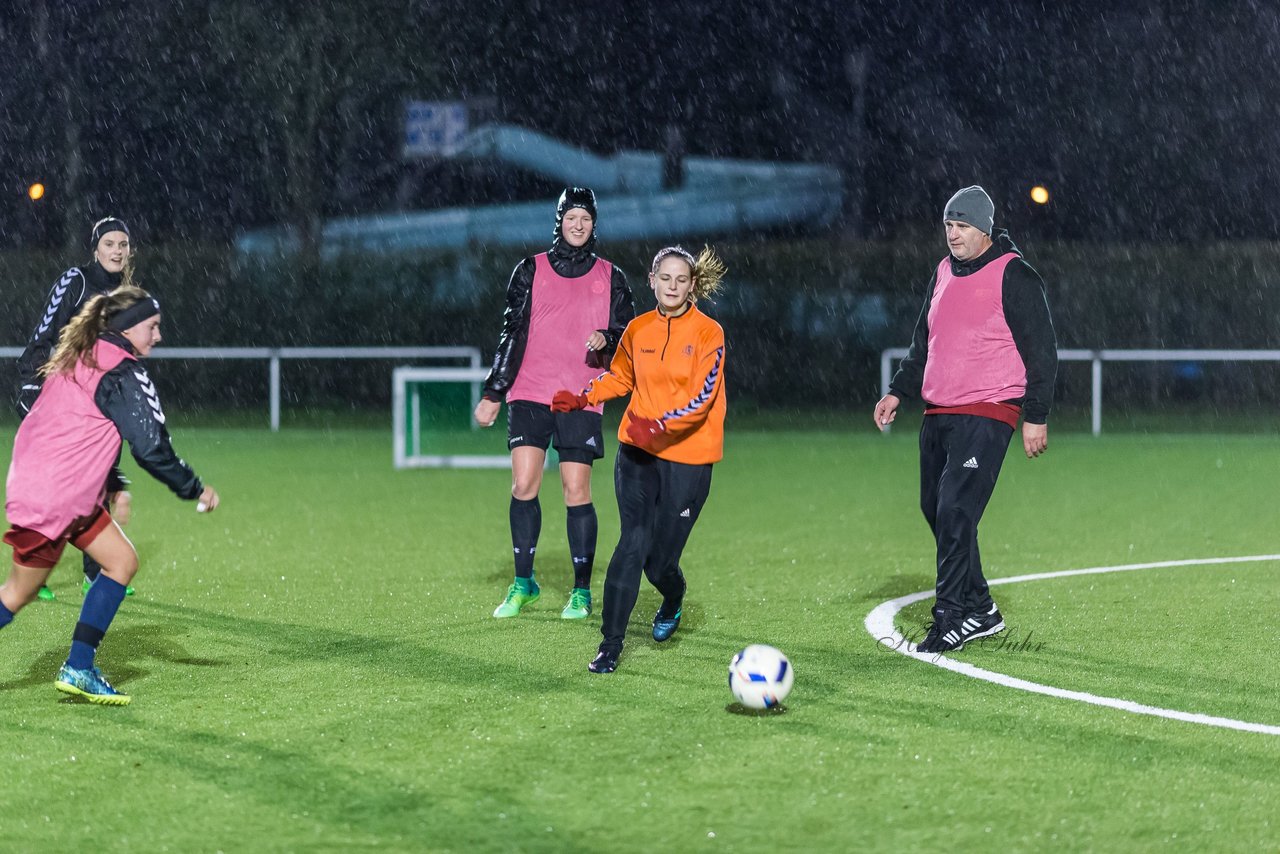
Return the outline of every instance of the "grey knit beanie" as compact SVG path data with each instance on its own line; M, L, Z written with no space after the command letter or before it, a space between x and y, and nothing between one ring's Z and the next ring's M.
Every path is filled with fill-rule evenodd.
M974 185L958 190L945 205L943 219L968 223L988 235L992 233L994 216L994 204L982 186Z

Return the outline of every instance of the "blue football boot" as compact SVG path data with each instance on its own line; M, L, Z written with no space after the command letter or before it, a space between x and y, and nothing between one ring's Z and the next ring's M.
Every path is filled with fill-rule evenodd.
M682 598L674 604L674 609L666 600L656 613L653 620L652 633L653 639L658 642L663 642L669 639L678 628L682 613Z
M102 674L98 667L83 669L72 668L69 664L63 664L55 682L56 689L64 693L83 697L91 703L110 705L128 705L131 701L131 697L114 689Z

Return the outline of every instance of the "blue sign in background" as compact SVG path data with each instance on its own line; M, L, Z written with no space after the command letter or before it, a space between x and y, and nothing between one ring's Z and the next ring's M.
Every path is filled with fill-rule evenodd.
M454 153L468 129L468 116L465 104L458 102L435 102L411 101L406 103L403 156L449 155Z

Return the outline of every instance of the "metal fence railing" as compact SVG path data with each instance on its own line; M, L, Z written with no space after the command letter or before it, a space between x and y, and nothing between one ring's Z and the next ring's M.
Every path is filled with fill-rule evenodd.
M1058 354L1060 361L1091 362L1091 427L1093 436L1101 435L1102 429L1103 398L1102 391L1104 362L1209 362L1280 362L1280 350L1179 350L1109 349L1092 350L1080 349L1059 349ZM907 348L890 348L881 352L880 369L882 394L888 393L894 360L900 360L908 354Z
M269 409L270 429L274 432L280 429L281 391L281 361L286 360L315 360L320 359L357 360L465 360L470 368L482 368L482 354L478 347L460 346L441 347L425 346L420 347L293 347L271 348L262 347L156 348L149 358L208 360L254 360L267 362L269 375ZM17 358L23 352L22 348L0 346L0 358Z

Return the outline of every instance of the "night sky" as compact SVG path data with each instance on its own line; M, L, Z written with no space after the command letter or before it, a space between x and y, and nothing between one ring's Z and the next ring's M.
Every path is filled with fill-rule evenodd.
M60 245L68 223L78 232L91 213L109 209L138 223L152 240L224 240L240 229L279 222L310 208L332 215L391 209L400 195L411 208L543 197L555 191L540 178L448 162L407 166L398 157L403 100L470 99L479 115L527 126L605 154L628 148L661 149L669 125L679 125L689 154L834 162L856 190L837 230L885 239L932 225L951 190L973 182L987 185L1010 228L1042 237L1114 242L1276 238L1280 232L1280 128L1280 9L1258 2L1192 4L1024 3L1011 13L991 4L811 2L784 9L756 2L582 3L407 2L400 0L295 4L257 0L153 0L70 2L42 0L0 20L0 41L10 47L10 74L0 93L0 223L6 247ZM1051 204L1040 209L1025 198L1035 182L1051 188ZM25 194L36 179L50 188L38 204ZM848 71L858 61L866 71L860 88Z

